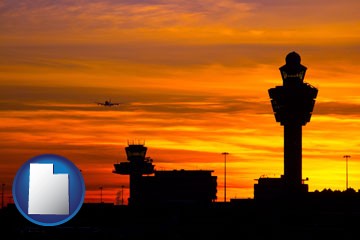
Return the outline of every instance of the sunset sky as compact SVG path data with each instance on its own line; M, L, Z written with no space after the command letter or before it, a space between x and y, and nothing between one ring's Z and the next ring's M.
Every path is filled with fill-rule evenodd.
M311 121L303 129L303 178L307 177L310 191L327 188L345 190L345 155L349 155L349 187L360 190L360 0L227 0L223 1L215 0L86 0L73 1L67 0L0 0L0 183L5 183L6 203L10 200L12 182L17 170L25 161L39 154L50 153L62 155L72 161L82 170L87 189L85 202L100 202L100 187L103 186L103 201L115 203L117 195L124 184L124 200L128 197L129 177L112 174L114 162L126 161L124 148L129 140L144 140L157 170L188 169L211 169L218 178L218 201L223 201L224 177L224 151L231 153L227 157L227 198L253 198L253 185L260 176L279 177L283 172L283 127L275 121L267 92L269 88L282 84L279 67L285 64L285 55L293 50L301 54L302 64L308 67L305 80L320 90ZM99 106L94 103L109 99L123 104L110 108Z

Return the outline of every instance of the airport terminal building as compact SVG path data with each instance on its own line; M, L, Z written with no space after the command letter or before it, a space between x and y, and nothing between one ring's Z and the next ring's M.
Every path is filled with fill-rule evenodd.
M162 205L187 204L206 205L216 200L217 186L217 176L212 176L213 170L163 170L159 171L155 169L151 159L146 156L147 147L142 144L130 144L125 148L128 162L121 162L114 165L114 174L130 175L130 190L129 205Z

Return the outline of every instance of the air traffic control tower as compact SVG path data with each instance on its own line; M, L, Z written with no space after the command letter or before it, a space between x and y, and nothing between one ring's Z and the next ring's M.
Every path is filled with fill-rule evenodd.
M152 159L146 157L147 147L144 146L144 144L129 143L127 147L125 148L128 162L122 162L114 164L115 170L112 172L119 174L126 175L130 175L130 190L129 205L136 205L139 200L142 192L141 188L142 176L145 174L154 174L154 166L152 163Z
M301 61L300 55L295 52L290 52L286 57L286 64L279 68L283 82L283 86L277 86L268 90L271 101L272 108L277 122L284 126L284 175L280 178L260 178L254 188L255 198L262 198L273 197L270 195L291 195L306 192L308 191L308 187L302 178L302 126L305 126L310 121L318 91L318 89L309 84L304 82L304 79L307 68L300 63Z

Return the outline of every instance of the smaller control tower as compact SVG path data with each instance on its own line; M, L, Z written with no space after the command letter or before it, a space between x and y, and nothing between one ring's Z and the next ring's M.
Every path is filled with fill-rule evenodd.
M130 190L129 205L134 205L139 198L140 200L141 190L141 186L142 176L145 174L154 174L154 166L151 158L146 157L147 147L142 144L128 143L128 145L125 149L127 157L128 162L121 162L114 165L115 170L112 172L119 174L126 175L130 175Z

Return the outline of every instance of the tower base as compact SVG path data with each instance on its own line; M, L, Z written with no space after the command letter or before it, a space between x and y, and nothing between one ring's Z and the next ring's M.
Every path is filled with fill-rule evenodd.
M308 193L308 185L303 183L294 185L287 183L283 177L279 178L271 178L263 177L258 179L258 183L254 185L254 199L265 200L269 200L292 199L296 199L301 198Z

